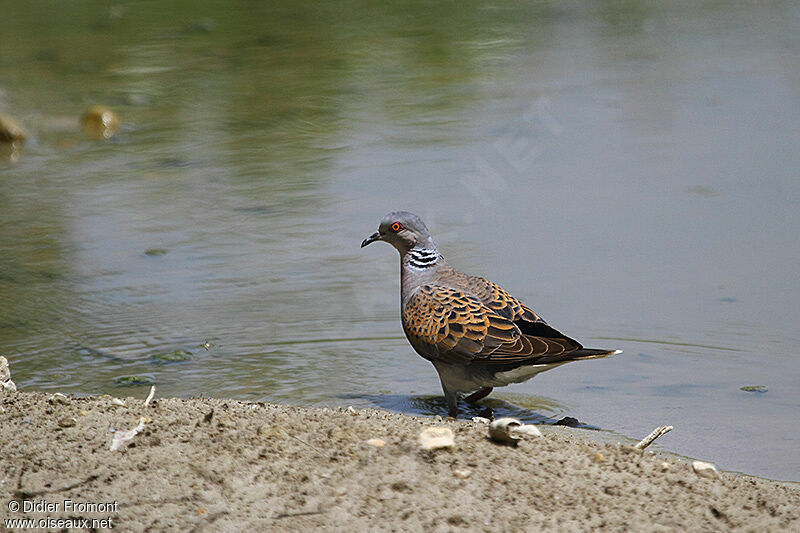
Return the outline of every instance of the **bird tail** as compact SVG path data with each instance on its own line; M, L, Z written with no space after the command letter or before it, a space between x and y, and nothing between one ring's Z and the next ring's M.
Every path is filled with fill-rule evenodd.
M601 349L582 348L580 349L568 354L568 359L571 360L597 359L622 353L622 350L617 349L613 350Z

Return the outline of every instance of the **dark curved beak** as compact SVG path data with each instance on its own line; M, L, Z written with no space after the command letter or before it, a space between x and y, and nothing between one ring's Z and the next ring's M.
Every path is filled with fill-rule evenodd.
M367 238L361 242L361 248L365 247L371 243L376 241L381 240L381 235L379 232L375 232Z

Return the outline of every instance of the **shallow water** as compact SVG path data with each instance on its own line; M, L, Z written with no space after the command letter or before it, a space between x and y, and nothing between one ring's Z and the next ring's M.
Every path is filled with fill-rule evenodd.
M613 359L569 365L493 394L487 406L540 422L572 416L586 424L638 438L667 423L676 429L659 441L666 449L716 462L719 467L779 479L800 481L800 372L798 368L800 188L800 8L792 2L672 2L410 3L398 8L370 2L233 4L222 13L214 4L84 3L80 7L32 1L4 11L0 69L0 108L22 121L32 136L16 163L0 163L0 348L21 388L144 396L149 385L123 386L118 378L140 376L156 382L159 395L232 397L314 405L377 406L411 413L443 413L438 380L431 366L412 352L399 327L397 252L381 244L358 248L386 211L402 208L421 214L453 267L492 278L532 306L556 327L590 346L624 349ZM120 134L109 142L88 141L76 127L81 112L97 102L113 107L125 121ZM167 362L158 357L179 349L191 354L187 361ZM768 388L762 393L739 390L754 384Z

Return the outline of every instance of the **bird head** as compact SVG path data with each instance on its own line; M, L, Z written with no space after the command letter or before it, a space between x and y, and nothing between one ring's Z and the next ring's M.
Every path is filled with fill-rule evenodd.
M429 232L423 221L417 216L409 212L401 211L388 213L381 221L378 230L367 238L361 244L362 248L376 241L383 241L392 245L402 254L415 247L436 248L432 240Z

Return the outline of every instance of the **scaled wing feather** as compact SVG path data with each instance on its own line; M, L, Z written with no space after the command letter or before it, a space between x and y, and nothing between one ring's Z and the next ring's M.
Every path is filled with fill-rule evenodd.
M450 287L434 285L424 285L418 288L409 299L403 311L402 322L411 345L425 358L453 363L486 365L547 362L569 359L568 353L581 349L581 345L550 327L534 313L495 285L483 279L484 286L502 296L494 305L480 299L478 293L474 296ZM526 334L530 327L532 334ZM529 315L533 320L526 320Z

